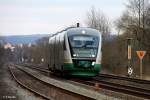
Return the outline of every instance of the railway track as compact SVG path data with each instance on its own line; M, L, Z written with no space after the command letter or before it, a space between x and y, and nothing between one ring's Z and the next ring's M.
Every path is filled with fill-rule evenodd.
M22 79L26 78L26 80L32 80L33 82L33 79L35 83L37 80L35 80L35 78L30 77L24 72L23 72L20 70L16 68L13 68L9 67L9 70L15 81L20 85L28 90L41 97L48 100L55 100L53 99L52 98L47 96L43 93L41 93L32 87L31 87L30 83L31 84L33 83L23 82L23 80L20 79L22 78ZM38 84L39 83L43 84L43 83L38 81ZM18 74L19 76L23 76L25 77L18 77ZM21 75L19 75L20 73Z
M66 89L60 88L56 86L52 86L52 85L42 80L40 80L36 77L33 74L33 77L30 73L29 75L30 72L28 72L24 71L21 67L21 70L18 66L17 68L18 64L17 66L9 67L9 70L11 74L17 83L24 87L25 88L39 96L45 98L43 99L53 100L79 100L83 99L81 100L96 100L92 98L91 98L88 96L87 96L69 91ZM60 94L62 94L57 96L56 95L57 94L55 93ZM43 72L45 71L43 70L39 70ZM47 73L47 71L44 72ZM54 95L56 96L54 97L53 97ZM38 76L40 77L39 74ZM61 99L64 98L66 99ZM51 89L52 88L54 89ZM59 96L59 99L58 98Z
M99 74L98 77L108 78L111 79L109 78L114 79L123 80L137 83L146 84L150 84L150 81L149 80L145 80L133 78L121 76L114 75L108 74Z
M113 75L103 74L99 74L99 76L94 78L97 80L105 80L106 82L110 82L111 81L113 83L120 83L121 85L125 85L129 87L133 87L139 89L141 91L145 92L149 92L150 94L150 81L146 80L137 79L125 77Z
M147 99L150 99L150 88L148 88L144 86L148 86L150 87L150 81L137 79L128 78L126 77L116 76L104 74L101 74L96 77L92 78L93 79L89 81L81 79L72 79L70 80L74 81L84 84L92 86L95 86L95 84L98 84L100 88L102 88L114 91L123 93L135 96L140 97ZM42 69L39 67L31 67L33 68L40 71L47 73L48 73L47 69Z
M145 98L150 99L150 89L143 88L141 87L137 87L133 85L121 84L123 83L109 81L108 79L108 81L99 79L100 78L94 78L94 81L95 79L98 83L99 82L100 87L102 87L112 90L119 92L121 92L132 95Z

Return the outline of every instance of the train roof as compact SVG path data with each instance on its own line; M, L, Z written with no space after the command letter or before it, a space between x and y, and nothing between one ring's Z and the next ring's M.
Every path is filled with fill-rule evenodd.
M85 34L91 35L89 34L94 35L100 35L101 33L97 30L92 28L78 27L69 27L65 29L56 33L51 35L50 37L56 36L57 34L61 34L61 33L66 31L68 35L79 34L83 33L83 35L85 31Z
M78 27L76 28L71 28L67 30L67 34L69 35L78 34L84 34L93 35L97 35L97 36L101 34L98 30L90 28Z

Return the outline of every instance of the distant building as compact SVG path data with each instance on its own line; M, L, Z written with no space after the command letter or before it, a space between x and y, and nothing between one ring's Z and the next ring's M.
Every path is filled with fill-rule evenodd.
M18 47L23 48L23 44L21 42L19 45L18 43Z
M4 49L11 49L12 53L13 52L15 47L9 43L8 43L4 45Z
M33 45L30 43L29 42L28 47L31 47Z

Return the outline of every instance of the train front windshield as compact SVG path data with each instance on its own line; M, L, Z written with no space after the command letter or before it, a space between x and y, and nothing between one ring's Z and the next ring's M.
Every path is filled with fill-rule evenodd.
M86 35L88 36L84 35L72 35L74 36L70 36L69 39L71 51L72 56L75 57L82 57L95 58L97 54L99 41L99 37L98 36L94 36Z

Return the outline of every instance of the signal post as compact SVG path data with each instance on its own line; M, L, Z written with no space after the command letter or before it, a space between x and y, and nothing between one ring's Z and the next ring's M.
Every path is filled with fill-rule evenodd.
M128 52L127 57L128 61L127 70L128 76L131 76L133 72L132 63L131 65L132 55L132 44L131 46L133 38L127 38L127 54Z
M142 63L143 65L143 57L145 56L146 52L147 51L136 51L137 54L140 60L140 79L142 79L143 74L142 76L143 72L142 70L143 70L142 66L143 68Z

